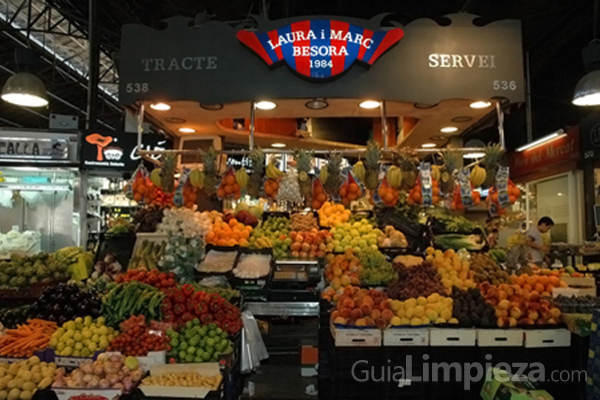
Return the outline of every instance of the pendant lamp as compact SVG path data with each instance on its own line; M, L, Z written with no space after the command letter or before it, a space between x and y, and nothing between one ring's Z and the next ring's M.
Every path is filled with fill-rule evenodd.
M1 96L4 101L17 105L28 107L42 107L48 105L48 97L45 85L40 79L29 71L33 70L39 63L39 55L33 50L22 48L18 48L15 53L17 65L21 71L11 76L5 83L3 87Z
M583 77L579 81L576 86L572 104L579 106L593 106L600 105L600 41L595 38L582 52L583 61L586 68L589 72Z

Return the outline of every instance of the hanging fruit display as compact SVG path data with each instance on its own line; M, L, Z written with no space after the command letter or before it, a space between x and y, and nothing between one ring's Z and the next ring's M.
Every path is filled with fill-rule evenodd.
M217 191L217 195L220 199L233 197L234 199L239 200L241 197L241 189L240 185L236 182L236 175L234 172L233 168L230 167L224 176L221 182Z
M418 180L415 186L409 193L407 200L407 205L420 204L424 204L423 197L423 189L420 180ZM431 205L437 205L440 200L440 190L439 185L437 181L432 179L432 192Z
M472 190L472 186L470 189L470 199L467 195L467 199L463 199L461 192L461 187L457 184L455 187L454 193L451 205L451 209L456 211L460 211L465 210L465 203L469 204L469 202L472 202L472 206L478 206L481 201L480 193L476 191Z
M380 184L377 190L378 197L383 205L390 207L395 206L398 201L399 197L399 191L395 188L390 185L387 175ZM375 198L374 201L377 205L378 202Z
M493 186L495 181L498 170L501 164L501 160L505 150L500 144L489 144L484 151L485 154L482 163L484 165L486 173L486 177L483 184L485 187L489 187Z
M379 173L380 169L379 163L382 153L381 149L377 143L372 141L368 141L366 148L364 165L365 163L365 176L364 183L366 188L371 191L375 191L379 183Z
M184 206L191 209L192 208L196 205L197 198L196 187L195 187L188 183L187 182L183 188L183 202Z
M444 163L441 172L440 180L438 181L440 185L439 187L442 193L447 196L451 195L453 192L455 184L455 172L461 168L463 164L463 159L462 154L456 151L450 149L446 149L442 155Z
M154 168L150 174L150 179L151 181L156 187L161 188L162 186L161 169L159 168Z
M162 166L160 173L160 186L162 190L166 193L170 193L174 191L175 187L175 176L177 164L177 156L174 154L168 154L163 157Z
M241 189L246 189L248 185L249 180L249 176L245 168L241 167L235 174L235 178L237 183Z
M408 191L414 187L418 178L418 166L420 162L414 149L404 148L397 148L397 157L398 159L397 163L402 173L401 189ZM432 170L432 177L439 182L439 176L436 178Z
M294 151L294 158L296 162L296 167L298 174L298 181L300 189L301 194L307 202L311 199L312 195L312 181L310 177L310 173L312 170L312 165L313 153L302 149Z
M251 163L252 172L249 178L247 190L250 196L256 198L260 197L260 195L262 188L263 177L265 173L265 155L262 149L258 146L251 151L249 156Z
M519 198L521 194L520 189L512 182L509 178L507 182L506 193L507 197L505 199L508 201L502 201L503 198L502 193L499 193L497 184L490 189L489 194L486 200L488 207L491 211L496 212L500 215L504 215L506 207L515 203Z
M431 175L433 180L440 182L442 170L442 166L438 165L432 165L431 168Z
M365 181L366 171L366 170L362 161L358 161L352 168L352 172L356 178L363 182Z
M400 169L396 166L391 166L386 173L387 182L390 187L396 189L397 189L401 186L402 180L402 173Z
M267 179L265 182L265 193L267 197L273 200L275 200L276 197L279 190L279 184L278 180L274 179Z
M349 172L347 178L342 185L339 191L342 203L347 206L353 201L358 199L364 194L359 185L351 172Z
M319 210L327 200L327 196L324 188L319 178L315 178L312 183L313 187L312 192L313 197L312 198L312 208L315 210Z
M472 169L470 173L470 180L474 188L481 186L486 180L487 176L486 170L478 165L475 165Z
M298 177L296 172L292 169L285 175L281 179L279 187L276 198L279 201L286 201L297 204L302 203L302 196L300 192L300 187Z
M324 180L322 175L321 177L321 180L327 193L332 196L337 195L339 191L342 184L341 169L343 158L341 154L337 153L330 154L327 166L322 169L321 172L323 175L323 170L328 171L325 174L326 178Z
M205 175L204 184L204 190L207 196L211 196L215 194L218 183L217 159L218 155L216 149L212 146L208 151L203 153L204 167L204 177Z

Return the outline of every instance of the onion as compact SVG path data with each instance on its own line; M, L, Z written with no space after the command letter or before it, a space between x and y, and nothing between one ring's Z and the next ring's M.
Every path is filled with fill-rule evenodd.
M66 382L66 386L69 388L74 388L81 387L84 385L78 385L77 382L71 379L67 378L65 382Z
M124 364L121 368L121 370L124 374L128 375L129 374L131 370L125 365Z
M97 388L99 385L99 381L100 381L97 377L93 377L92 379L87 385L88 388Z
M105 371L103 367L98 365L99 366L94 367L93 370L93 374L99 377L105 376L104 375L104 373Z
M107 376L107 380L108 380L111 386L119 382L119 377L117 375L113 374Z
M113 383L112 388L118 389L116 388L121 389L123 388L123 387L122 383L119 382L114 384Z
M138 368L138 369L133 370L130 375L132 381L137 383L138 382L140 381L143 375L143 374L142 370Z
M122 357L123 356L114 354L110 356L109 361L113 363L121 363L122 359Z
M96 363L97 362L103 363L109 360L109 356L107 354L103 353L102 353L98 355Z
M94 377L93 375L89 374L85 374L82 379L83 382L85 383L89 383Z
M122 371L118 371L117 376L119 381L120 381L126 376Z
M77 369L73 371L71 375L74 378L78 378L78 377L82 378L84 374L82 370L81 369Z
M119 370L119 364L111 362L107 363L106 363L103 368L106 375L116 374Z
M110 386L110 384L108 380L106 379L101 379L99 382L99 388L104 388L102 389L109 388Z
M83 364L78 368L85 374L92 374L93 370L93 368L92 363L87 362Z

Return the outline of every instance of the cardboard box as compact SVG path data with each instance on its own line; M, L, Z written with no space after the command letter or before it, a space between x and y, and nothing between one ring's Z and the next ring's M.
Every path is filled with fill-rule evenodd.
M387 346L391 347L396 346L429 346L429 328L405 328L391 327L383 331L383 346Z
M568 297L580 297L589 296L596 297L596 287L589 287L583 288L570 287L566 288L554 288L552 291L552 295L554 299L560 295Z
M477 329L477 343L479 347L522 347L524 342L524 331L521 329Z
M483 400L553 400L552 396L544 390L540 389L538 385L530 381L524 376L514 376L503 370L495 368L492 368L486 372L486 378L480 394Z
M331 324L330 328L336 347L381 347L382 343L382 333L380 329L370 327L366 328L348 327L343 327L345 326Z
M13 357L0 357L0 362L8 364L19 363L17 362L29 360L28 359L28 357L21 357L17 358ZM46 358L46 350L41 350L43 351L34 351L33 355L39 357L41 362L42 361L47 361Z
M568 284L570 288L571 287L588 288L594 288L594 290L596 286L595 277L573 277L564 275L561 276L561 280Z
M211 388L191 387L167 386L148 386L143 384L138 387L146 397L168 397L173 398L175 393L175 397L184 398L205 398L210 392ZM189 364L176 364L154 365L150 367L150 375L158 375L170 373L175 373L196 372L202 375L211 376L220 375L219 363L191 363ZM217 386L220 386L222 379L221 375L221 380Z
M457 329L451 328L447 329L441 328L430 328L430 346L437 346L468 347L476 345L477 335L476 329L466 328Z
M571 334L569 330L561 328L559 329L529 330L525 330L525 341L524 343L526 348L562 347L570 347L571 343Z
M54 388L53 390L59 400L69 400L71 397L83 395L83 394L87 395L100 396L104 397L109 400L115 399L119 397L122 393L119 389L98 389L76 388Z
M148 372L152 366L157 365L162 365L166 364L166 351L156 351L152 352L149 352L147 356L141 357L136 357L138 361L140 366L144 372Z

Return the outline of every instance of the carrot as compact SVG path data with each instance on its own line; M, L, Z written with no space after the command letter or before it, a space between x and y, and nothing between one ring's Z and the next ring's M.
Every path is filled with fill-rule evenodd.
M33 318L23 325L18 325L16 329L11 329L6 331L6 335L0 338L0 355L12 357L28 357L32 355L34 351L43 349L47 347L51 338L51 334L57 329L56 323Z

